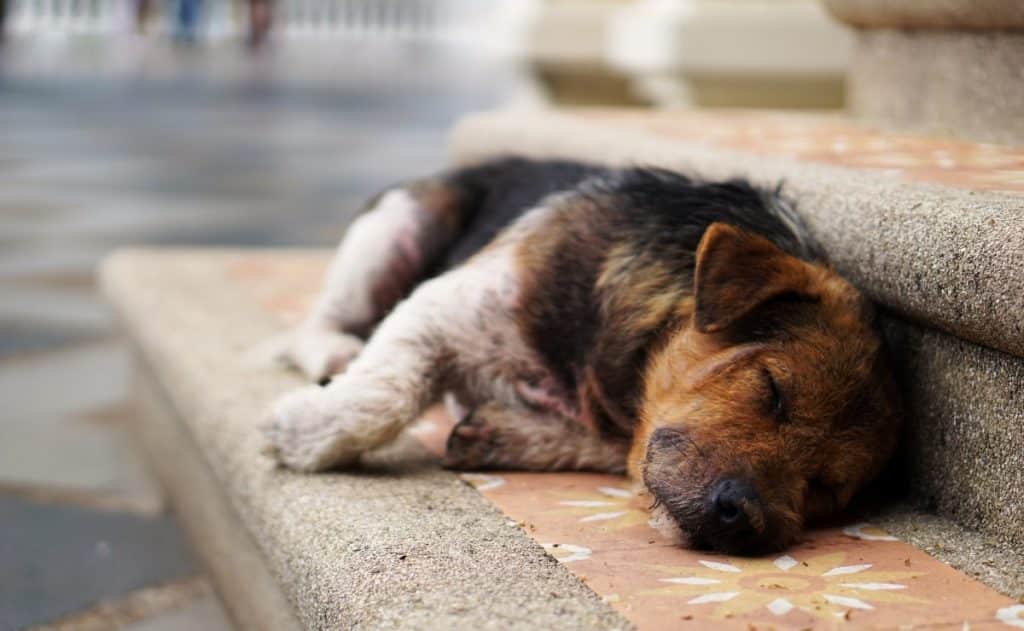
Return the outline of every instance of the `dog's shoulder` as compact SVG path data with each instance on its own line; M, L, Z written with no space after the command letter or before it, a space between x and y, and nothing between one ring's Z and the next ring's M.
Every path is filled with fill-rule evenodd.
M817 251L789 204L775 191L763 189L743 180L708 182L663 169L637 167L605 170L589 174L564 194L547 200L543 215L519 245L519 267L524 285L521 327L525 335L569 387L590 392L607 429L627 432L634 417L643 366L666 332L675 329L686 312L678 307L692 296L695 251L707 227L714 223L726 223L765 237L797 258L817 259Z

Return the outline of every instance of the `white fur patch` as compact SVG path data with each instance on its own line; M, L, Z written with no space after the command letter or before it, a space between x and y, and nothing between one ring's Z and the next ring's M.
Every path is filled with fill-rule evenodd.
M319 470L337 465L351 464L359 454L381 446L393 440L405 426L417 418L427 406L441 395L442 378L455 376L463 385L459 390L489 399L499 396L514 396L513 384L518 376L537 370L537 360L518 336L511 309L518 295L509 248L491 250L459 268L422 284L407 300L399 304L380 325L359 356L353 360L346 371L324 388L305 388L282 398L274 407L274 420L267 432L279 460L301 470Z
M376 317L373 295L373 283L382 275L388 273L388 261L394 247L402 240L414 241L419 224L420 209L415 199L405 189L395 189L383 194L373 209L357 218L349 228L329 269L323 291L310 316L311 323L322 328L345 329L350 330L365 326Z
M672 543L685 547L689 545L689 537L681 529L666 508L661 505L657 505L651 510L648 525L662 536Z

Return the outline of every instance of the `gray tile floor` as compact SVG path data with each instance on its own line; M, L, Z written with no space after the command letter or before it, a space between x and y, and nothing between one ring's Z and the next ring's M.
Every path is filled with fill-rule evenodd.
M189 555L157 487L123 429L132 420L126 394L128 364L109 317L93 286L94 267L110 249L127 244L254 245L264 246L331 245L363 199L394 181L437 168L444 161L446 128L464 112L503 104L516 96L521 84L513 71L449 45L371 41L281 45L250 58L229 44L182 51L153 41L133 41L12 41L0 53L0 526L0 630L65 621L202 572ZM139 629L226 628L224 613L208 591L187 602L168 597L131 627Z

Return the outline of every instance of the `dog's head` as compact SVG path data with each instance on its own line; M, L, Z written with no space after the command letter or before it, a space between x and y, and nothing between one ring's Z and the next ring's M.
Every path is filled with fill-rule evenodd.
M877 475L894 449L901 415L889 360L868 299L827 267L790 256L765 239L724 224L713 224L704 234L696 255L695 292L679 308L693 314L653 357L646 374L640 424L630 459L631 470L647 485L662 516L681 531L688 545L733 553L758 553L781 548L792 542L807 521L828 516L845 507L857 489Z

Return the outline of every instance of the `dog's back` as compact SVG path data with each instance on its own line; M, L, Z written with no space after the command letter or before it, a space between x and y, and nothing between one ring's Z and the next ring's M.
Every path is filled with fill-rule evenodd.
M550 194L570 190L591 177L607 175L609 169L579 162L550 160L538 161L519 158L506 158L454 171L445 177L452 186L469 193L473 209L466 213L467 219L444 259L441 269L451 268L463 262L489 242L502 230Z
M643 231L645 227L662 235L665 228L685 231L679 246L692 252L707 226L716 221L725 221L766 237L788 253L803 259L820 259L821 254L797 216L777 192L760 189L743 180L732 180L722 183L707 183L665 170L640 167L616 169L575 161L505 158L448 172L440 178L449 186L466 194L458 235L434 271L438 272L459 265L492 240L498 233L551 194L569 192L585 195L610 195L621 210L621 217Z

